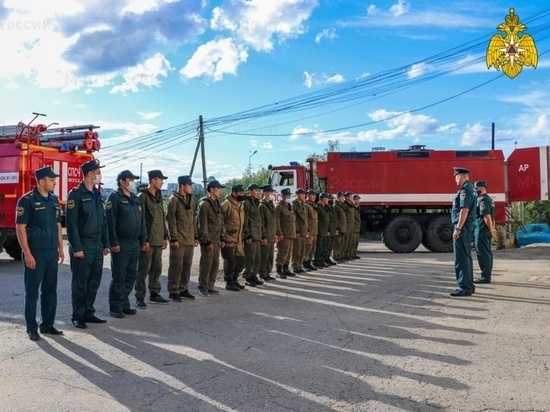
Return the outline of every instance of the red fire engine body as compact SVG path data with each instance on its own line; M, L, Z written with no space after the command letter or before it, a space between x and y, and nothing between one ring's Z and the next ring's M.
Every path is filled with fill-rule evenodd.
M361 196L360 207L362 214L362 231L380 231L385 245L394 252L406 253L415 251L421 243L429 250L436 252L451 252L453 227L449 218L453 198L458 189L453 178L453 167L458 166L470 169L470 180L487 180L489 194L495 202L495 223L502 225L507 222L506 210L510 202L521 201L548 200L548 167L549 147L520 148L514 151L506 161L502 150L428 150L420 144L405 150L358 152L328 152L326 160L307 159L309 166L300 165L296 162L291 162L290 166L271 167L270 183L280 192L283 188L290 188L293 194L297 188L312 188L316 177L320 185L314 189L332 194L342 191L350 191Z
M51 128L42 124L31 126L32 120L28 125L23 123L9 126L0 126L0 253L4 248L11 257L21 260L21 249L15 234L16 205L18 200L22 195L35 187L34 170L44 166L51 166L59 176L55 190L55 194L59 197L63 211L68 192L82 180L80 165L85 162L94 158L93 152L100 149L99 134L93 130L99 126L87 125ZM36 113L33 121L40 115Z

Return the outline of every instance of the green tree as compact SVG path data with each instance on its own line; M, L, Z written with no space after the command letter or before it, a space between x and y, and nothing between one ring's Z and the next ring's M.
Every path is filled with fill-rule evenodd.
M550 201L534 201L530 202L526 202L518 207L518 219L522 220L522 224L537 223L546 223L550 224Z
M317 171L316 167L317 161L327 161L328 153L331 152L339 151L340 144L338 140L328 140L327 145L321 154L314 152L308 156L316 161L313 164L313 170L309 172L312 172L314 177L313 180L314 189L321 191L325 191L326 187L325 183L320 181L317 176Z

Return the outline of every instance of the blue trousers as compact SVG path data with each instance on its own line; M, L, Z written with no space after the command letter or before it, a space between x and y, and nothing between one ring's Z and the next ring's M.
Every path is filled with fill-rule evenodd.
M133 289L137 277L138 269L138 255L139 241L120 241L120 253L111 253L111 264L112 278L109 289L109 304L111 312L121 312L130 308L129 295Z
M455 268L457 287L467 292L474 292L473 275L473 262L471 254L473 231L473 225L464 225L459 238L453 240L453 245Z
M39 250L32 252L36 262L36 269L30 269L25 265L24 277L25 293L25 317L27 332L38 331L38 324L36 319L38 295L40 289L41 317L40 330L43 331L53 327L56 315L57 299L58 257L58 250Z
M480 278L490 281L491 279L493 263L493 255L491 245L491 235L485 230L479 231L478 229L475 233L475 245L478 263L481 271Z
M73 319L80 319L84 321L94 315L95 311L94 304L101 281L102 275L104 258L103 253L103 245L99 239L90 241L82 241L84 256L83 260L75 258L72 248L69 250L72 275L72 293Z

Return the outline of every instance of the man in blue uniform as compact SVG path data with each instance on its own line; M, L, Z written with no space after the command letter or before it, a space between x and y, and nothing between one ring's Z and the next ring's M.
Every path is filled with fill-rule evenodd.
M453 199L453 203L451 213L451 219L454 226L453 239L453 244L455 267L456 279L458 288L449 294L452 296L471 296L475 291L475 286L473 283L473 263L471 253L471 247L473 238L475 217L476 195L473 185L469 180L469 169L462 167L454 167L454 175L456 184L460 187Z
M94 304L102 276L104 256L110 252L109 245L107 222L105 216L104 200L96 186L101 183L101 174L99 160L95 159L82 164L81 169L83 176L82 182L69 192L66 208L66 228L69 246L70 263L72 274L72 304L73 308L72 323L75 327L83 329L87 328L87 323L105 323L106 321L95 316Z
M38 185L31 191L23 195L18 201L16 217L16 232L19 243L22 247L24 262L25 306L25 313L26 329L30 340L37 341L40 337L38 330L39 325L36 320L38 293L41 287L41 317L40 330L42 334L63 335L62 331L57 330L54 326L57 302L57 286L58 264L62 263L64 257L60 219L61 211L58 199L53 193L55 189L57 175L50 166L35 170L35 177Z
M123 318L127 315L133 315L137 313L136 309L131 308L128 296L133 289L137 277L138 257L138 249L145 251L148 247L146 240L145 220L141 211L141 206L136 194L135 180L140 178L128 170L124 170L118 174L117 179L118 190L110 195L105 207L109 234L109 241L111 249L111 264L112 278L109 290L109 297L110 315L116 318Z
M487 183L484 181L476 181L474 185L478 195L476 210L475 230L474 233L475 245L478 263L481 270L480 277L474 280L474 283L490 283L491 279L493 263L493 255L491 247L491 238L496 236L497 234L494 222L494 204L493 200L487 193Z

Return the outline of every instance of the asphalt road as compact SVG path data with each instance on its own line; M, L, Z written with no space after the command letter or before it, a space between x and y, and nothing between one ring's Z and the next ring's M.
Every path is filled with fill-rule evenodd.
M43 336L37 343L27 339L22 313L24 295L21 264L0 253L0 409L10 411L313 411L550 411L549 248L541 247L496 252L494 283L479 286L473 298L451 298L447 293L455 288L452 255L424 252L402 255L385 251L377 242L362 245L361 260L239 292L224 291L220 281L221 295L165 305L152 305L132 316L117 320L108 316L107 291L110 275L106 258L104 278L96 303L97 315L109 319L105 325L92 324L84 331L70 325L70 272L67 263L60 266L57 327L66 332L62 337ZM197 272L194 266L191 291L196 291ZM166 265L161 282L166 287Z

